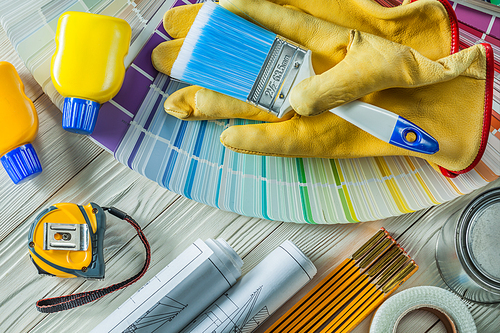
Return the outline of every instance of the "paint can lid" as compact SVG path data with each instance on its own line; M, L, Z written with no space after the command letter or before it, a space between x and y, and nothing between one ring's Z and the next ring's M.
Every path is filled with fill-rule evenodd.
M478 279L500 293L500 253L498 245L500 238L500 188L496 188L483 193L474 199L464 211L458 226L459 237L459 243L467 265L470 270L474 275Z

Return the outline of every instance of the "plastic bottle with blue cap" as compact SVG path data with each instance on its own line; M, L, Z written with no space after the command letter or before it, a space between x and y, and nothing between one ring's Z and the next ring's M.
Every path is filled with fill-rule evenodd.
M0 160L4 168L14 183L17 184L33 178L42 172L42 168L38 157L31 143L36 137L38 130L38 116L35 108L32 102L26 95L24 91L24 86L14 66L6 61L0 61L0 116L1 120L0 125Z
M88 135L92 134L97 120L99 108L101 104L110 100L118 93L124 80L125 72L124 59L128 52L131 36L131 28L127 22L119 18L82 12L66 12L59 17L56 34L56 49L51 62L51 79L57 91L64 97L62 126L65 130L80 134Z

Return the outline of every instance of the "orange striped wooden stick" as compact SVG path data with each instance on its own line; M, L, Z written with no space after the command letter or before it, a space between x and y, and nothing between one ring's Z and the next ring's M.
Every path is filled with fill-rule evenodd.
M346 259L266 331L266 333L316 333L349 332L415 272L419 268L416 264L388 233L383 227L347 259Z

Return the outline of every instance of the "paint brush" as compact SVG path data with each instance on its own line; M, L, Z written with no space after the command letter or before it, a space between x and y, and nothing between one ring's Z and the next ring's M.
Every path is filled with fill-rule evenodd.
M185 39L171 70L171 76L188 83L198 85L247 102L271 113L280 118L292 110L289 100L289 93L299 82L315 74L311 60L311 51L281 36L277 35L246 20L212 2L207 2L201 8ZM381 140L402 148L426 154L433 154L439 150L439 144L435 139L416 125L396 114L376 106L358 101L354 101L335 108L330 111Z

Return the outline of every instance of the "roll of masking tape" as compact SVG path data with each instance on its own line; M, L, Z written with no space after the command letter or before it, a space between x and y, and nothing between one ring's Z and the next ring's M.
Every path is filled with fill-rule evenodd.
M405 290L387 299L377 310L373 317L370 329L370 333L395 333L398 325L402 318L412 311L417 310L426 310L436 315L444 325L448 333L476 333L476 327L472 316L466 305L462 302L460 298L454 294L441 288L428 286L416 287Z

